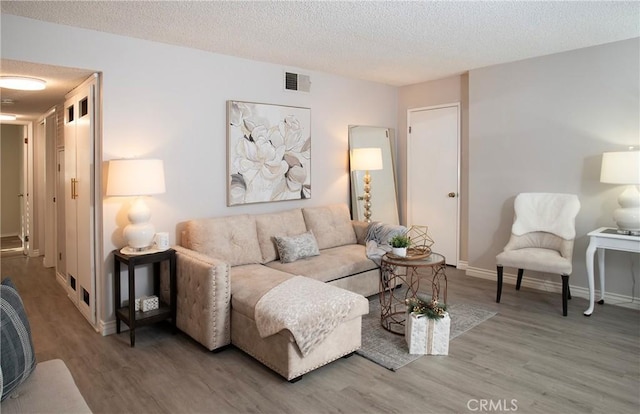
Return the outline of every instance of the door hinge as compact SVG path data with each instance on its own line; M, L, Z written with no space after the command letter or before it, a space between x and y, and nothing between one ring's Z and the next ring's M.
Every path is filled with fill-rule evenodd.
M25 242L29 242L29 237L27 234L25 237Z
M56 197L53 197L53 201L55 204L56 200Z
M409 127L409 133L413 132L412 131L412 127L410 125Z
M61 165L59 164L58 163L57 168L58 172L62 171L61 170Z
M28 138L24 138L24 143L27 144L28 144Z

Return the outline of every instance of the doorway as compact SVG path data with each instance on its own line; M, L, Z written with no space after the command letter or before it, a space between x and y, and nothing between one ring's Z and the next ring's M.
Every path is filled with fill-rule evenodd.
M0 134L1 140L0 147L1 184L0 229L0 245L2 256L20 255L25 253L24 209L25 197L24 161L26 157L25 150L26 127L23 125L2 123Z
M459 195L460 179L460 103L443 105L408 110L407 161L407 225L428 225L428 233L434 241L433 250L445 256L447 265L457 266L459 258L460 199Z
M101 184L101 123L100 74L93 70L54 66L1 59L0 74L5 75L32 77L45 80L48 84L45 90L28 93L3 88L2 112L15 114L19 120L7 123L22 123L29 138L23 149L30 163L23 163L24 174L29 184L24 186L24 208L27 212L24 222L26 247L29 251L29 256L41 256L45 265L56 267L56 279L92 326L97 330L101 300L99 288L103 275L102 266L95 265L102 262L102 230L101 225L102 203ZM88 83L89 77L94 84L90 99L78 104L79 111L88 110L87 114L77 112L78 124L87 124L91 132L89 140L85 143L91 152L80 154L81 166L89 165L88 173L83 175L83 205L80 209L83 214L90 216L90 221L81 220L82 230L89 233L89 240L83 239L81 243L84 249L80 253L82 258L90 261L90 267L80 275L74 275L78 291L70 292L67 264L66 231L69 226L79 228L79 223L65 223L65 185L68 181L65 176L65 130L69 123L64 121L70 92ZM92 115L91 122L87 122L89 111Z

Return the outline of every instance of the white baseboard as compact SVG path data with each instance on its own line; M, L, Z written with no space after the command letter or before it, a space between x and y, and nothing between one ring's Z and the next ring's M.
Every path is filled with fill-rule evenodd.
M20 234L16 232L14 233L4 233L0 234L0 237L18 237L19 235Z
M456 268L460 270L467 270L468 268L468 262L466 261L459 260Z
M99 330L102 336L106 336L108 335L115 334L116 332L116 321L114 320L105 322L105 321L100 320L99 325ZM128 330L128 329L126 325L121 323L121 332Z
M65 290L66 292L66 280L65 275L62 274L56 271L56 279L58 282Z
M538 290L556 293L562 293L562 284L559 282L523 277L521 286ZM631 296L623 295L612 293L605 293L605 303L611 305L619 306L636 310L640 310L640 300ZM465 275L493 281L497 281L497 273L494 271L472 267L467 267ZM588 288L570 285L571 296L589 299L589 292ZM503 272L503 284L516 285L517 279L517 274ZM595 301L599 300L600 296L600 291L595 289Z

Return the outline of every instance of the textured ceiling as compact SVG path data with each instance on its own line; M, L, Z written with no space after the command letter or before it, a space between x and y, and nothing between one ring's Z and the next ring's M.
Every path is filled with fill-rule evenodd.
M632 38L640 36L640 2L630 2L547 2L351 1L240 1L4 1L0 3L2 12L40 20L199 49L218 53L341 75L399 86L440 78L477 68Z

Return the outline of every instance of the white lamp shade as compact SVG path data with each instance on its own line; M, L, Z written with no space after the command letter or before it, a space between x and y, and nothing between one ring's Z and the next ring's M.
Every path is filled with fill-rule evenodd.
M351 170L356 171L364 171L379 170L383 169L382 153L380 148L357 148L352 150L351 165Z
M600 181L604 183L619 184L640 184L640 151L625 151L621 152L605 152L602 157L601 174Z
M108 180L106 194L108 196L132 196L161 194L165 192L165 185L163 161L156 159L123 159L109 161Z

